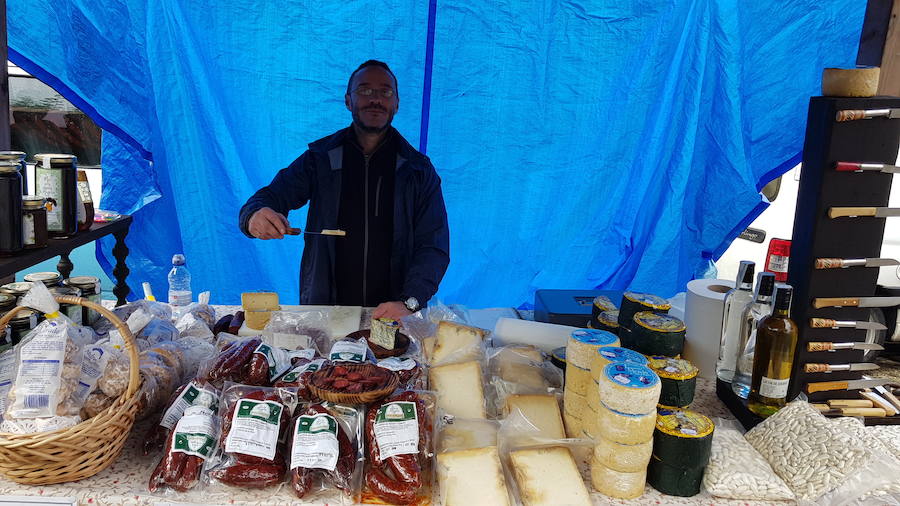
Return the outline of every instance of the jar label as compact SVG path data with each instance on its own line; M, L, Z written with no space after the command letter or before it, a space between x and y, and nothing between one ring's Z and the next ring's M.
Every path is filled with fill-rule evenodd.
M51 209L48 210L47 215L48 230L54 232L64 232L63 213L65 194L63 190L63 171L38 167L36 170L35 193L49 199L53 199L55 202Z
M25 213L23 217L23 238L25 246L35 245L36 241L35 236L34 215L30 213Z

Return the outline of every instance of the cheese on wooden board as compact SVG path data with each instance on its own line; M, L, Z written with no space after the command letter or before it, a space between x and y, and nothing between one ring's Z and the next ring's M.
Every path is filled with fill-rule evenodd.
M565 424L567 438L580 438L583 431L582 420L580 417L576 417L564 410L563 417Z
M481 345L486 332L481 329L447 321L439 321L437 329L434 348L432 352L431 361L433 365L440 365L444 363L458 363L478 359L482 354Z
M621 499L634 499L639 497L643 494L646 482L646 468L637 472L620 472L609 468L601 464L592 462L591 467L591 481L595 490L610 497Z
M822 95L826 96L849 97L874 97L877 93L880 75L880 67L845 69L835 68L824 68L822 76Z
M577 329L572 332L567 342L566 351L567 366L574 365L582 369L589 370L593 359L594 350L604 346L619 346L619 341L618 337L611 333L606 331L593 329Z
M241 302L242 308L245 312L252 311L273 311L280 310L279 299L277 293L271 292L245 292L241 294Z
M395 346L396 335L400 325L397 320L386 318L372 318L371 323L369 341L387 350L393 350Z
M661 386L659 378L653 370L646 366L626 362L612 363L604 368L599 381L600 400L610 409L628 414L646 414L655 412L661 390Z
M438 393L438 407L442 408L447 414L463 418L486 418L485 403L480 362L476 361L471 361L460 363L450 364L431 368L429 373L431 388Z
M566 435L556 396L552 395L525 395L515 394L507 397L506 404L506 410L507 416L521 416L537 429L539 437L551 439L563 439Z
M645 470L651 457L653 441L650 439L643 443L631 445L620 444L602 437L596 437L594 440L595 444L592 459L592 465L596 463L616 471L628 473L639 472Z
M454 451L497 446L498 442L498 422L484 419L475 419L453 418L444 425L439 434L438 441L438 449L439 453Z
M602 403L597 411L598 417L598 435L608 440L622 444L627 444L631 445L645 443L653 438L657 417L655 412L644 415L633 415L621 413L610 409Z
M511 451L510 458L512 468L520 493L523 506L588 506L592 504L589 493L583 481L575 461L568 449L564 447L548 447L546 448L533 448Z
M584 417L584 413L587 409L587 404L586 397L567 389L564 392L564 410L570 413L574 416L580 419Z
M566 368L565 373L565 390L571 390L579 395L586 396L589 385L592 381L589 369L583 369L571 363L569 363Z
M631 362L646 366L648 362L646 357L638 352L617 346L600 347L592 357L591 370L591 377L595 380L599 380L605 366L614 362Z
M498 452L496 446L437 454L438 479L440 484L440 492L443 506L469 506L477 504L487 504L501 506L509 506L509 496Z
M255 330L263 330L268 323L271 317L272 311L264 310L266 311L254 311L244 310L244 320L246 327Z

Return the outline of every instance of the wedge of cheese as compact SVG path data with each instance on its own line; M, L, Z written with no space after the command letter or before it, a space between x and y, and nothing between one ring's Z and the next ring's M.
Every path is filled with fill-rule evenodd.
M462 418L486 418L485 402L480 361L469 361L435 367L431 369L429 375L431 388L437 392L438 400L438 406L448 414Z
M549 382L543 375L541 366L543 359L541 352L536 348L529 346L506 346L498 349L491 358L492 368L497 375L505 381L517 384L532 390L542 390L550 387Z
M442 502L446 506L469 506L478 504L504 506L510 505L509 496L498 452L496 446L438 454L437 459L437 466Z
M246 312L251 311L271 311L280 310L279 299L277 293L271 292L246 292L241 294L242 309Z
M438 441L438 453L450 452L495 446L498 444L498 433L499 423L493 420L453 418L452 423L448 423L440 430Z
M523 449L510 452L510 459L523 504L527 506L588 506L592 504L590 496L573 457L566 447L552 447Z
M507 416L521 416L537 430L537 437L552 439L563 439L566 435L556 396L552 395L509 395L506 402L506 410Z
M486 333L481 329L447 321L439 321L431 361L435 365L440 365L448 363L456 363L477 360L482 354L481 345Z

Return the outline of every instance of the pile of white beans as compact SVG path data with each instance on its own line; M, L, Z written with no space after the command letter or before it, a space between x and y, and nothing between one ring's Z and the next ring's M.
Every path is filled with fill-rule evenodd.
M717 426L713 438L711 456L703 480L704 488L714 496L723 498L766 501L793 500L795 496L782 479L776 475L769 464L745 439L740 431L730 427Z
M844 417L831 420L834 425L840 427L861 440L870 449L900 458L900 426L874 426L866 427L861 420L857 418ZM900 495L900 483L891 483L867 494L860 499L864 500L871 497L882 496L886 494L893 494Z

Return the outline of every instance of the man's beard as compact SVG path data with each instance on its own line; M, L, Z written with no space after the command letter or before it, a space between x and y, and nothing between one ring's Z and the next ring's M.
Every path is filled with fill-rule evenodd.
M383 111L387 119L383 127L365 125L360 117L360 109L357 109L352 112L353 123L362 131L366 133L375 134L381 133L387 130L391 126L393 115L389 114L385 108L369 108Z

